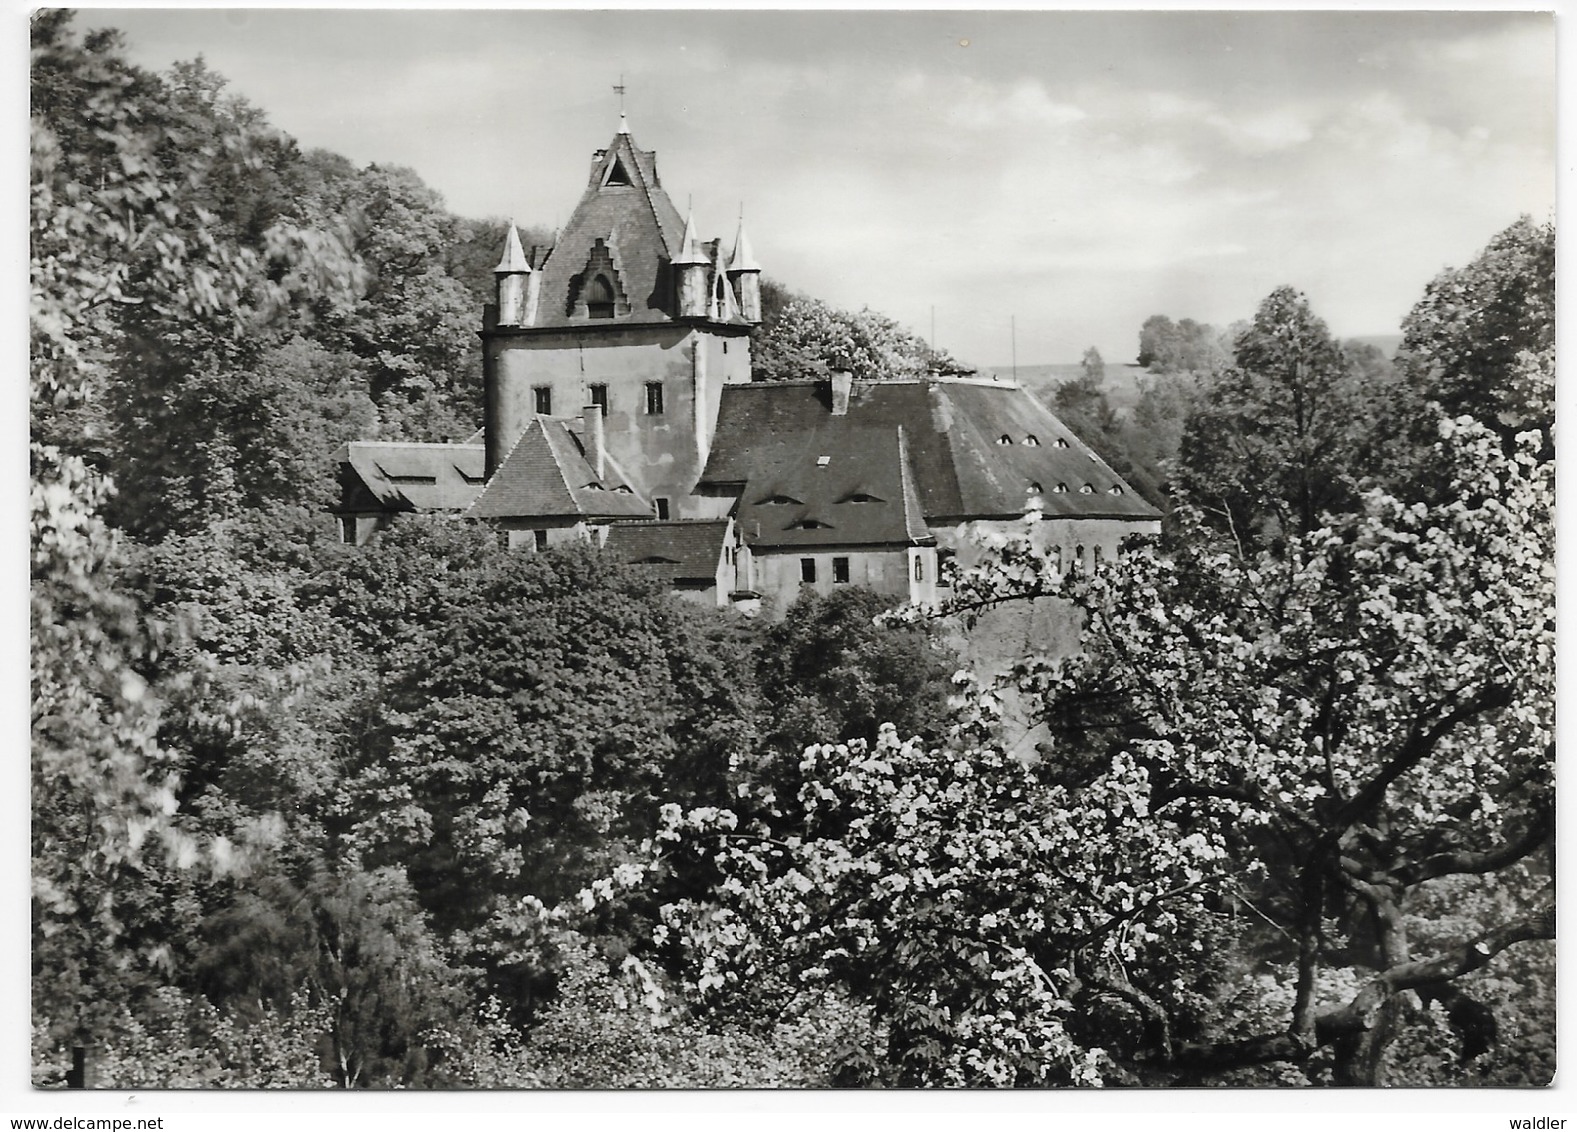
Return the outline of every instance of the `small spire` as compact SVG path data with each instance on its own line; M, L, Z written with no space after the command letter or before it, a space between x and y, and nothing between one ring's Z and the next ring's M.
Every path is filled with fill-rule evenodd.
M743 217L743 208L741 204L739 224L733 254L728 266L729 272L742 271L761 271L760 266L755 259L746 234Z
M626 117L624 104L625 86L621 72L619 82L613 88L619 99L619 121L618 134L629 135L629 129Z
M680 247L671 262L676 265L704 264L709 262L701 251L695 228L692 211L687 216L684 233L681 239Z
M530 273L532 269L524 253L516 225L511 220L506 240L506 245L501 261L493 268L496 274L512 273Z

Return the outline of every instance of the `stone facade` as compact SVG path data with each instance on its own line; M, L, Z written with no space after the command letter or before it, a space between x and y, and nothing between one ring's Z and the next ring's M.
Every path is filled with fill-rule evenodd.
M681 219L658 180L656 153L640 150L622 127L610 145L594 153L581 201L551 248L524 249L512 224L496 271L496 300L483 311L485 419L480 446L409 446L404 454L351 445L342 464L342 520L356 542L371 537L381 510L452 510L491 522L508 545L528 551L578 539L604 544L635 564L648 566L695 600L780 615L806 587L825 593L852 584L919 604L937 600L944 560L968 566L979 552L970 536L1019 526L1032 504L1043 512L1032 537L1066 561L1116 555L1126 535L1159 531L1159 516L1034 396L1010 382L939 377L867 383L841 373L831 379L752 383L749 332L760 319L759 266L741 222L732 247L699 238L693 216ZM1022 655L1025 634L1068 636L1068 611L1049 604L1026 618L984 618L979 636L983 656ZM449 488L399 488L418 473Z

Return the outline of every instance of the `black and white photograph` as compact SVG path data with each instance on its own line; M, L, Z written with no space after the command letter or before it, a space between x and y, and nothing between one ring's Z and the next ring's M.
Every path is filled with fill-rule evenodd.
M1555 883L1557 14L1552 10L258 9L177 7L13 11L29 28L29 789L30 1039L6 1067L15 1115L116 1114L168 1129L220 1094L400 1097L486 1095L519 1113L552 1096L983 1097L1005 1090L1149 1100L1430 1098L1463 1127L1558 1127Z

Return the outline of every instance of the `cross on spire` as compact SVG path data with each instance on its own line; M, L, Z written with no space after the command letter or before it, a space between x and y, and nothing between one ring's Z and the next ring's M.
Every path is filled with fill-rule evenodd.
M619 82L612 87L619 100L619 116L620 120L619 133L628 133L628 127L625 114L624 97L626 90L621 72Z

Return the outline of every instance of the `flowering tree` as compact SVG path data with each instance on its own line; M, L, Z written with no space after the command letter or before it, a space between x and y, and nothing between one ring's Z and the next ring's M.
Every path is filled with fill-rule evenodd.
M1054 738L1041 759L1010 758L989 739L989 709L961 722L948 744L901 743L891 729L874 745L814 746L804 754L803 828L790 833L739 821L731 811L668 812L670 856L699 855L718 871L717 902L668 905L660 938L681 957L693 995L719 1008L788 1009L835 985L871 1007L886 1048L861 1051L875 1072L907 1084L1003 1084L1197 1079L1272 1061L1301 1066L1308 1078L1378 1082L1409 990L1470 1015L1456 982L1519 942L1552 938L1548 868L1552 829L1553 582L1550 514L1552 471L1535 433L1509 458L1489 430L1465 418L1442 422L1442 446L1459 470L1454 500L1432 507L1371 493L1356 517L1291 540L1283 557L1223 550L1195 518L1174 554L1144 548L1089 576L1062 576L1024 540L960 582L958 611L1054 592L1073 599L1088 618L1084 654L1056 662L1026 657L1015 678L1043 707ZM1419 929L1408 913L1450 878L1476 878L1496 894L1485 913ZM1436 940L1427 956L1414 955L1411 932Z

